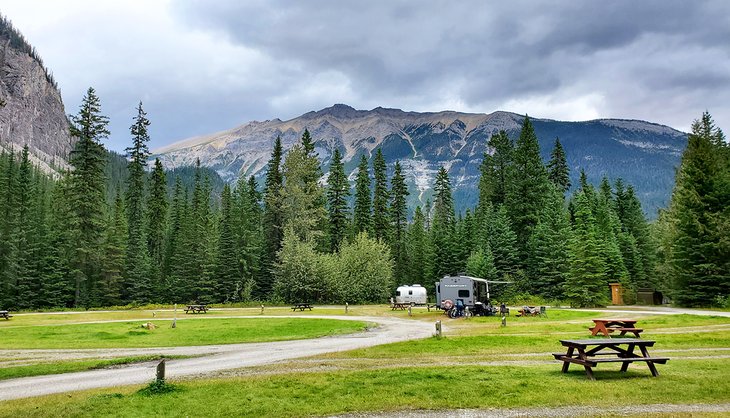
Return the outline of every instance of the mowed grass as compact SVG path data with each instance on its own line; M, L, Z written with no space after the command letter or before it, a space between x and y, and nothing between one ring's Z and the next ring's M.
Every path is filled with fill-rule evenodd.
M508 327L500 327L500 318L490 317L452 320L424 310L414 311L414 318L430 321L437 319L445 321L445 337L390 344L243 370L240 377L175 381L176 389L170 393L154 395L139 393L140 386L80 392L0 403L0 417L69 416L219 416L311 416L378 411L394 412L417 409L544 407L575 405L599 406L604 405L726 403L730 396L730 382L727 371L730 364L730 318L708 316L625 314L548 309L549 317L508 318ZM558 340L588 338L591 319L610 316L636 318L645 330L644 338L655 340L657 344L649 350L652 355L671 357L667 365L657 365L660 377L652 377L645 363L632 364L627 373L619 373L619 364L601 364L595 370L597 381L588 381L582 368L572 365L569 374L560 374L560 363L553 361L550 352L565 352ZM366 308L371 314L407 317L407 313L391 313L386 307ZM206 318L178 322L179 327L198 322L229 321L225 319ZM0 329L0 347L3 333L14 328ZM30 326L24 329L41 329L45 326Z
M715 360L672 362L660 367L661 377L652 378L646 366L632 365L626 374L611 370L596 371L597 381L587 381L582 370L577 369L566 374L559 373L559 365L472 367L409 367L370 371L293 374L244 378L203 380L176 383L177 389L171 393L150 396L137 392L139 386L113 390L105 390L49 396L31 400L17 400L0 403L0 416L24 417L47 416L81 417L194 416L312 416L353 412L382 411L400 411L418 409L493 408L578 405L611 406L664 403L724 403L730 398L730 384L726 377L726 362Z
M170 356L151 355L147 356L140 356L126 357L111 359L98 359L67 361L50 362L18 366L2 367L0 362L0 380L10 379L43 375L58 374L90 370L98 369L129 364L140 363L162 359L185 358L189 356Z
M330 335L358 332L364 330L368 324L360 321L348 321L325 319L279 318L202 318L193 320L177 321L177 327L173 329L169 320L159 320L151 321L158 327L153 330L142 328L143 322L109 322L105 323L35 326L22 326L0 328L0 349L68 349L91 348L135 348L185 346L277 341L320 337Z

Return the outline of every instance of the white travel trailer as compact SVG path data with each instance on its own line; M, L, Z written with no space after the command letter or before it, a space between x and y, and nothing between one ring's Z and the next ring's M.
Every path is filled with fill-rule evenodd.
M396 303L409 303L412 305L427 305L427 292L425 288L419 284L414 284L410 286L406 285L400 286L396 289L396 297L395 299Z
M500 284L512 283L505 281L495 281L463 275L456 276L445 276L439 282L435 282L436 292L436 302L437 308L448 311L455 307L468 308L470 312L476 315L489 315L494 313L494 308L491 304L490 297L489 285L497 283Z

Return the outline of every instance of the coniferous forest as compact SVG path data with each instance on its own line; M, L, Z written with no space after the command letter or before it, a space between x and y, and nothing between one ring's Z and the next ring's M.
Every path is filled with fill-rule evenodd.
M611 183L606 176L596 188L581 175L580 185L571 185L564 149L557 137L549 162L540 158L537 137L527 116L518 139L501 132L491 137L482 162L478 206L455 214L451 182L443 166L434 179L434 198L422 207L407 208L408 186L397 162L391 176L380 148L371 160L362 156L353 188L345 175L343 156L335 149L326 181L310 133L305 130L299 143L284 154L280 140L276 140L262 185L251 176L219 189L209 172L199 166L169 173L158 160L148 166L149 120L140 102L131 127L124 170L115 169L103 143L109 133L99 97L89 89L77 114L71 118L71 132L78 142L68 160L72 168L56 179L31 165L27 148L0 154L0 308L31 309L111 306L154 303L220 303L262 301L354 303L385 302L399 284L421 283L432 293L432 283L441 276L459 272L513 283L500 288L501 298L540 298L584 307L610 304L608 283L622 283L625 303L635 303L638 288L658 289L681 306L727 306L730 289L730 146L707 112L694 123L677 175L671 205L650 225L632 186L619 179Z

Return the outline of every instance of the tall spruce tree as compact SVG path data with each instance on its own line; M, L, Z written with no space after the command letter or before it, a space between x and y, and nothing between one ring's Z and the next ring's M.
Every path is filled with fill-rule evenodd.
M674 301L683 306L706 306L728 298L730 294L730 243L727 238L730 227L730 154L723 132L715 126L709 113L705 112L700 119L694 122L677 174L669 214L672 227L671 247L668 262L671 267Z
M36 236L38 225L33 218L36 194L36 186L32 166L29 159L29 150L26 144L21 153L16 193L18 194L16 201L18 206L16 210L17 218L17 228L13 235L15 240L16 251L16 289L19 307L28 309L37 305L37 296L39 289L39 275L43 273L36 270L36 263L38 238Z
M125 254L127 246L128 228L124 204L122 196L118 193L115 199L113 212L109 218L109 224L107 228L103 245L103 251L104 263L102 267L97 299L99 304L103 306L112 306L119 305L122 301L125 260Z
M575 198L575 222L571 244L571 256L570 269L563 289L565 297L571 302L572 306L583 307L604 306L608 301L608 282L606 278L606 266L603 259L596 229L596 221L591 210L591 203L585 193L580 191Z
M479 201L480 207L484 207L489 202L493 205L503 204L506 199L508 187L510 181L509 177L513 161L514 145L512 141L504 130L500 130L497 134L492 135L487 145L492 154L485 153L480 169L480 176L479 187L480 197Z
M366 157L362 154L358 168L355 184L355 196L353 220L354 236L361 232L368 232L372 230L371 181L369 173L369 165Z
M529 265L529 273L531 278L532 292L539 294L549 299L561 299L563 295L563 285L567 278L570 259L569 245L571 238L571 227L566 210L562 190L553 186L547 202L544 207L537 225L530 239L530 251L531 257Z
M492 252L497 273L500 279L513 279L519 270L518 260L517 237L511 226L511 222L507 213L507 208L503 205L499 205L496 209L492 211L486 220L486 238L481 247L484 252L489 248Z
M167 228L168 210L168 198L166 173L160 160L156 158L150 179L149 194L147 201L146 209L147 231L146 229L147 244L147 248L150 258L150 275L153 282L152 284L153 292L156 301L163 301L166 290L164 275L165 245L165 237Z
M435 250L435 272L438 277L449 274L456 274L458 269L455 226L455 215L450 180L446 169L442 166L439 170L436 177L434 187L434 212L431 229L432 242Z
M101 141L109 135L108 124L108 117L102 115L100 101L93 88L89 88L83 99L78 114L71 117L71 135L77 139L75 146L71 153L69 162L73 169L70 173L71 180L69 189L74 236L72 241L75 245L71 273L75 280L74 306L90 306L95 303L93 296L99 276L100 259L102 239L104 235L105 193L105 183L104 168L106 161L106 154Z
M402 171L400 163L396 161L394 167L394 173L391 180L390 203L389 212L391 219L391 250L394 263L394 277L398 279L405 277L405 273L408 267L406 244L406 233L408 209L407 206L407 197L409 193Z
M281 168L283 153L281 138L277 136L267 168L264 189L263 233L264 233L265 248L262 263L265 276L271 277L272 269L282 242L283 236L283 220L281 194L280 194L283 184L283 177ZM272 282L269 280L259 286L259 290L265 294L269 294L271 291Z
M373 212L372 216L373 226L373 233L376 238L387 242L390 234L390 218L388 212L388 208L389 194L387 180L387 167L384 157L382 153L382 149L379 148L373 161L374 182L373 201Z
M322 249L327 247L324 242L327 216L325 191L318 181L321 173L318 159L315 154L309 152L305 141L307 137L306 135L302 137L302 143L294 145L288 153L283 165L284 184L281 190L282 208L284 225L292 228L294 232L301 240L306 241L312 240L315 244L315 248Z
M514 153L514 161L510 178L511 183L508 190L506 202L515 232L518 238L518 248L519 256L518 261L523 268L529 256L528 242L533 229L539 220L539 216L543 208L549 192L549 182L546 170L541 158L538 141L530 120L526 115Z
M150 123L140 101L137 110L137 114L130 129L132 137L132 146L126 149L129 161L128 166L129 175L127 181L128 185L125 196L128 221L128 233L125 264L125 283L124 288L128 290L127 299L139 303L146 303L152 301L153 295L153 285L150 275L150 262L147 245L144 202L145 196L145 175L149 150L147 145L149 141L148 128Z
M338 250L341 242L347 236L349 212L347 200L350 194L350 186L344 170L344 165L340 151L336 148L333 154L330 166L330 171L327 182L327 194L328 208L330 251L334 252Z
M237 250L234 226L232 195L229 185L225 183L221 197L221 210L217 257L215 274L216 300L224 302L238 301L240 293L240 272L238 268L238 259L239 255Z
M571 185L569 175L569 169L564 148L557 137L551 154L551 158L548 164L548 176L550 180L556 188L564 193L568 191Z
M414 212L413 222L408 226L406 247L408 266L406 276L410 283L426 283L433 278L432 262L433 260L429 236L428 232L425 228L425 217L420 206L417 206Z

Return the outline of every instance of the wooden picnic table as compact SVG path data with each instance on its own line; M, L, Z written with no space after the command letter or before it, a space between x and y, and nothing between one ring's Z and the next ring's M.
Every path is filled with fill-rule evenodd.
M292 311L296 311L297 310L302 311L305 309L309 309L310 311L314 308L313 307L310 303L296 303L291 307Z
M208 309L206 304L192 304L187 306L185 309L185 314L191 313L195 314L202 313L207 313Z
M406 310L410 305L411 307L411 303L400 303L394 302L391 306L391 310L395 310L399 309L402 310Z
M595 325L589 329L594 337L600 333L609 338L613 332L620 331L619 337L624 337L628 332L633 333L635 337L639 338L644 329L636 328L637 320L629 319L592 319Z
M9 311L3 310L5 311L0 311L0 317L2 317L8 320L13 316L9 314Z
M563 361L562 372L566 373L571 363L583 365L587 376L590 380L595 380L592 368L596 367L598 363L618 362L622 363L621 372L626 372L629 365L634 362L646 362L653 376L659 375L654 363L664 364L670 359L665 357L650 357L647 348L654 345L655 341L630 338L619 339L614 337L605 339L567 340L560 340L561 344L568 349L566 353L553 353L554 359ZM637 346L641 353L633 352Z

